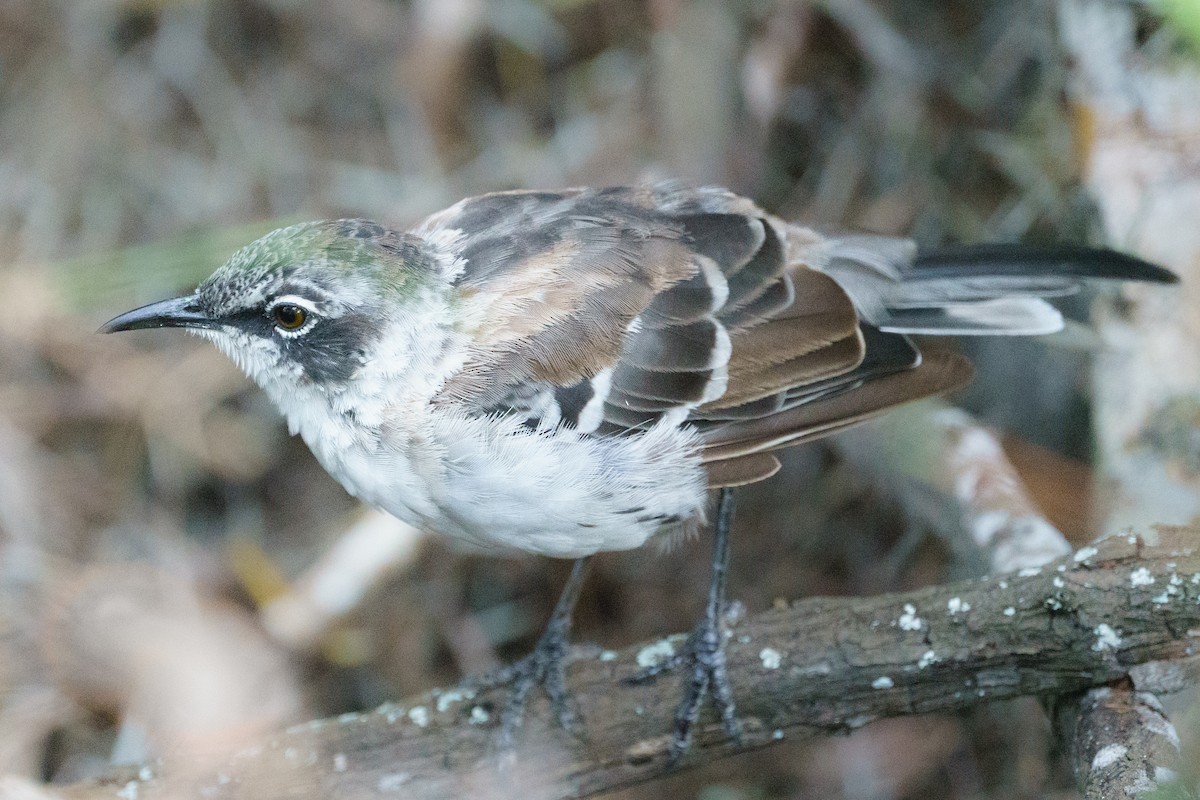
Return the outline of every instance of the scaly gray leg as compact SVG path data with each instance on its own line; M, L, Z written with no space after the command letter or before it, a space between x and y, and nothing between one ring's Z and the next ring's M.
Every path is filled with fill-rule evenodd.
M476 687L482 689L504 686L510 687L509 697L501 714L500 746L507 751L512 748L516 732L521 727L529 692L536 686L541 685L550 700L552 708L561 726L572 733L578 733L579 723L565 683L566 658L570 650L569 636L572 623L572 614L585 579L588 557L583 557L575 561L570 575L545 630L532 652L518 661L473 681Z
M724 728L731 738L741 742L741 729L728 676L725 652L725 637L721 622L725 608L726 580L729 561L729 532L734 506L732 489L722 488L719 493L714 538L712 569L705 614L693 630L682 652L661 664L647 669L634 678L634 682L645 682L664 672L686 667L690 670L684 689L683 698L675 713L675 727L669 759L672 764L678 761L691 747L694 726L698 719L701 706L706 696L710 696L720 715Z

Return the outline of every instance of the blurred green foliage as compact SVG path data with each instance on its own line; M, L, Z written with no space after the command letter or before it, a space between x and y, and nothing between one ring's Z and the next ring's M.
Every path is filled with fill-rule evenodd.
M182 290L188 290L205 278L237 249L272 230L300 221L296 218L282 218L241 225L201 230L151 243L124 248L107 254L87 254L51 263L55 277L53 283L67 310L102 312L131 302L152 301Z

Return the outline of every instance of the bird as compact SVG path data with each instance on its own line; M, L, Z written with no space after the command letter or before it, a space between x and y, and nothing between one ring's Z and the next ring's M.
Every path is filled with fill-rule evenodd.
M906 238L856 233L832 234L780 218L725 188L655 185L492 192L463 200L409 228L362 219L321 220L282 227L239 249L192 293L121 313L99 329L108 332L177 327L212 341L264 391L326 470L352 494L411 524L487 553L521 552L576 561L546 630L530 655L480 682L509 688L500 735L511 746L533 688L545 690L559 724L576 731L580 723L566 688L571 619L591 555L689 535L706 526L715 492L712 573L704 612L679 656L638 676L649 681L666 669L687 671L669 748L672 762L686 755L705 700L712 702L730 736L741 734L724 655L723 619L734 488L769 478L779 469L778 450L859 424L897 405L961 388L973 375L970 361L946 348L923 352L912 335L1039 335L1062 329L1063 317L1046 299L1072 294L1088 279L1173 283L1170 271L1119 251L1071 246L960 245L922 252Z

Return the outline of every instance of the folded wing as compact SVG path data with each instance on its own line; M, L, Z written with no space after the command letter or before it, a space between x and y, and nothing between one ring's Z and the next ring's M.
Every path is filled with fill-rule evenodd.
M447 383L440 398L480 413L519 413L533 429L565 425L593 435L626 435L658 424L691 425L701 432L711 485L737 485L767 477L779 467L771 451L843 429L900 404L953 389L970 380L970 364L955 354L922 355L906 334L1035 334L1059 329L1063 319L1044 299L1074 292L1084 278L1171 281L1172 274L1129 256L1089 248L1039 249L989 245L918 255L908 240L869 236L827 237L769 216L745 199L722 190L655 187L500 193L469 199L429 219L417 232L452 246L472 350L465 368Z

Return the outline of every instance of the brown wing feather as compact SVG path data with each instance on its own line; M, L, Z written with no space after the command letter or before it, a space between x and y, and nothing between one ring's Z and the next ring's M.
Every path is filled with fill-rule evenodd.
M707 465L709 488L730 488L756 482L770 477L780 470L781 464L775 456L767 453L761 453L715 462Z
M775 364L752 362L744 366L737 360L730 367L728 390L720 399L703 407L702 412L736 406L777 395L781 397L790 389L841 375L857 366L863 357L863 341L857 328L841 339L822 345L817 349Z
M774 450L831 433L904 403L954 390L968 383L973 373L971 363L963 356L949 352L930 355L916 368L884 376L842 393L769 416L751 420L728 423L705 432L704 461L717 461Z
M806 264L819 236L771 218L746 200L720 190L685 190L669 187L498 193L468 200L428 220L419 233L457 237L464 318L475 343L465 368L447 382L441 398L486 412L540 407L529 398L540 393L557 403L564 424L582 425L583 410L602 399L592 430L601 435L625 435L671 416L679 424L696 424L705 442L703 454L713 486L735 486L769 477L780 465L769 451L845 428L900 403L953 388L968 379L970 366L958 356L936 356L914 370L916 351L902 337L870 331L871 359L855 306L836 280Z

